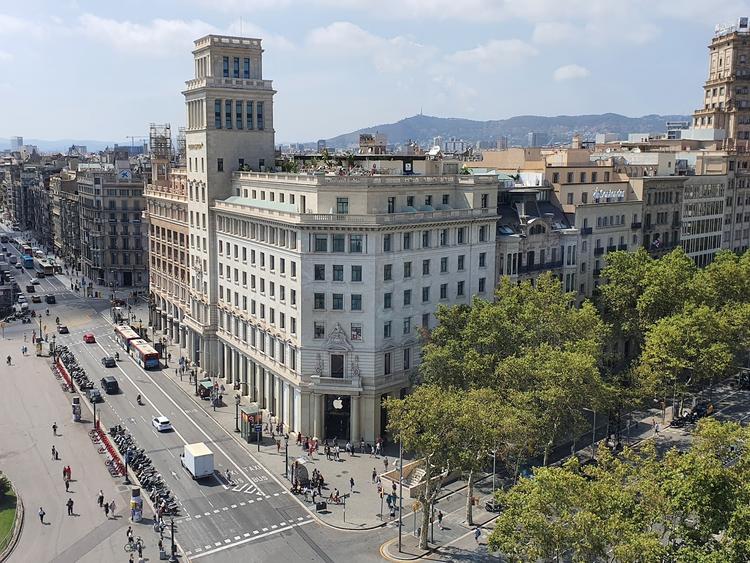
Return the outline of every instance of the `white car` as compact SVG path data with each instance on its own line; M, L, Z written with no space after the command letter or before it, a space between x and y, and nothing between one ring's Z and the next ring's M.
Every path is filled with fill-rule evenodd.
M163 416L159 416L152 419L152 424L157 431L162 432L172 430L172 426L168 418Z
M33 285L38 285L40 284L40 280L37 278L32 278L30 282Z
M24 303L27 301L25 295L22 294L18 296L17 301L19 303Z

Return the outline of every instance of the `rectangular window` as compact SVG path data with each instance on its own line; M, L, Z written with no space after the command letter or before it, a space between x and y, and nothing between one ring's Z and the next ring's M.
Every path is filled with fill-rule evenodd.
M354 282L361 282L362 280L362 269L361 265L352 265L351 268L351 281Z
M403 236L403 250L407 250L411 248L411 233L404 233Z
M390 252L392 248L392 235L390 234L385 234L383 238L383 251L386 252Z
M385 266L384 264L384 269L383 280L386 281L391 281L392 279L392 265L390 264L386 264Z
M232 129L232 100L225 100L225 128Z
M252 130L254 121L253 120L253 101L246 101L246 116L245 125L248 130Z
M349 208L349 202L348 198L340 197L336 197L336 204L337 214L348 214Z
M479 229L479 241L481 242L485 242L486 240L487 226L481 226Z
M235 78L239 78L240 76L240 58L238 57L234 57L233 60L233 77Z
M403 305L406 306L410 306L411 304L411 299L412 291L409 289L403 291Z
M483 252L479 254L479 267L486 267L486 254L487 253Z
M465 256L463 255L459 255L461 256L458 256L457 270L459 271L463 271L464 269Z
M351 294L351 310L354 311L361 311L362 309L362 298L361 294Z
M350 242L349 251L352 253L361 253L363 250L363 235L350 235Z
M224 55L223 60L223 77L229 77L229 57Z
M449 194L443 194L442 197L442 204L444 205L448 205L449 203L449 198L450 198Z
M256 113L257 119L256 121L258 130L264 130L264 117L263 110L264 102L258 101L256 104Z
M430 230L426 230L422 232L422 247L425 248L429 248L430 246Z
M345 235L341 234L334 234L332 238L332 252L345 252Z
M457 282L457 296L463 296L464 294L464 289L465 283L464 281L461 281Z
M422 290L422 302L428 302L430 298L430 288L429 286L427 287L423 287Z
M237 100L235 105L236 127L238 129L243 129L243 101Z
M384 294L383 304L383 308L386 309L391 309L392 303L392 293L388 292Z
M325 265L321 264L315 264L314 267L314 280L317 281L325 281Z
M443 246L447 246L448 244L448 229L442 229L440 232L440 245Z
M222 109L222 102L220 99L216 99L214 108L215 114L215 129L222 129L222 118L221 113Z
M245 79L249 79L250 77L250 59L248 58L244 58L243 63L243 78Z
M464 244L465 240L465 229L466 228L462 227L457 229L457 243L460 244Z
M403 335L406 335L410 334L411 330L411 317L407 317L403 319L403 326L402 331Z
M344 378L344 355L340 354L332 354L330 357L330 377L335 378Z
M483 209L488 207L488 194L481 194L481 208L483 208Z
M317 339L321 339L325 337L325 324L322 322L315 321L317 322L314 322L314 338Z
M430 314L425 312L422 316L422 327L426 329L430 328L429 327L429 324Z
M317 310L324 310L325 308L325 293L314 293L314 309Z
M447 299L447 283L444 283L440 285L440 299Z
M328 236L326 235L314 235L314 244L315 252L327 252L327 248Z
M391 214L395 212L395 204L396 198L394 197L388 197L387 204L387 213Z
M332 306L333 310L343 310L344 306L344 301L343 294L339 294L335 293L334 292L332 302Z
M407 279L411 277L412 273L412 264L409 260L409 262L404 262L403 267L403 275L404 279Z
M410 349L406 347L403 351L403 369L406 370L410 369Z
M422 266L423 275L429 275L430 273L430 261L429 259L425 259L422 264L423 268Z
M486 278L482 277L483 278L479 278L479 284L478 291L481 293L485 292Z
M440 272L445 274L448 270L448 257L442 257L440 261Z
M386 338L391 338L391 334L392 322L390 321L385 321L383 325L383 337Z
M574 194L572 193L568 193L566 197L567 197L567 204L571 205L572 203L573 205L573 198Z
M333 281L344 281L343 265L333 265Z
M219 172L223 172L224 170L224 165L223 158L217 158L217 171Z
M384 354L384 374L387 375L391 374L391 353L389 352Z
M351 341L362 341L362 327L361 323L351 323L350 328Z

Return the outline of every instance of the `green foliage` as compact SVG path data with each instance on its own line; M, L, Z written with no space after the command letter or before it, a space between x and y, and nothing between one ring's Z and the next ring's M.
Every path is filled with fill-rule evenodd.
M0 471L0 498L6 495L11 488L9 479Z
M683 454L671 451L661 459L651 444L637 452L626 449L618 459L603 450L597 467L581 468L575 458L562 467L537 469L532 479L523 479L511 490L497 494L504 508L490 537L490 547L510 556L511 561L562 560L582 561L613 560L623 563L674 561L747 562L750 526L747 482L750 476L747 447L750 431L735 424L723 424L708 419L698 426L695 447Z

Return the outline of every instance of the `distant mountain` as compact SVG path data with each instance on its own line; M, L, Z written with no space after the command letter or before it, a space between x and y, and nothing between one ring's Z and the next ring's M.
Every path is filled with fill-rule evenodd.
M445 118L418 114L390 124L383 124L365 128L331 138L326 141L328 147L345 148L357 146L360 133L381 133L386 135L389 144L397 144L412 140L424 144L430 143L434 137L441 136L446 139L453 137L471 142L482 141L490 142L507 136L509 145L526 146L529 132L540 133L545 143L556 144L569 142L574 133L580 133L584 140L593 138L596 133L615 133L624 139L628 133L653 133L664 132L666 121L690 121L690 117L682 115L649 115L633 118L613 113L597 115L555 116L518 116L502 120L479 121L459 118Z
M29 138L24 138L25 145L36 145L41 152L64 152L74 144L86 146L89 151L94 152L102 150L108 146L113 148L115 141L68 139L50 140ZM0 138L0 150L10 149L10 139L6 138ZM123 145L127 144L127 141L122 141L118 143Z

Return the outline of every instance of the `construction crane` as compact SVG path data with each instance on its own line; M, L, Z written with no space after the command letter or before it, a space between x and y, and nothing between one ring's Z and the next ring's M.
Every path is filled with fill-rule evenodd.
M137 139L147 139L150 137L146 136L125 136L125 138L127 138L131 140L131 148L135 146L134 144L134 140Z

